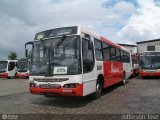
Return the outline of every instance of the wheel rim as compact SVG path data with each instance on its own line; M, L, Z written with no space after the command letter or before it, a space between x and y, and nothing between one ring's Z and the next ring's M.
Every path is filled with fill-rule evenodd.
M123 84L127 83L126 82L125 75L123 75Z
M98 83L96 88L97 90L96 89L97 93L98 96L101 95L101 85L99 84Z

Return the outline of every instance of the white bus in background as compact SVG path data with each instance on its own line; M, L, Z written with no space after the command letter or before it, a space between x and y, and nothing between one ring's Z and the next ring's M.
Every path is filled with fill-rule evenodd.
M29 78L29 68L30 60L26 59L20 59L18 60L17 69L18 69L17 74L16 76L20 78Z
M18 60L0 60L0 78L7 78L16 77L17 71L17 66Z
M33 42L29 42L25 44L25 49L28 45L32 45L31 67L30 71L29 84L30 92L33 94L41 94L47 96L45 97L57 95L72 96L85 96L93 93L94 98L98 98L101 96L102 88L105 88L120 82L123 84L125 84L127 78L129 78L132 70L131 55L129 51L123 47L101 36L91 32L81 27L76 26L72 27L66 27L53 29L44 31L37 33ZM28 54L28 50L26 48L26 58Z

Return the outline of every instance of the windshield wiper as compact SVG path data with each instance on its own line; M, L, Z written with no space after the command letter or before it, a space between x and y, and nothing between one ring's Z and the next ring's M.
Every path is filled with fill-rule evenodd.
M66 36L64 36L58 41L57 46L60 46L63 42L65 40Z
M61 65L58 63L52 62L54 63L50 63L50 65Z

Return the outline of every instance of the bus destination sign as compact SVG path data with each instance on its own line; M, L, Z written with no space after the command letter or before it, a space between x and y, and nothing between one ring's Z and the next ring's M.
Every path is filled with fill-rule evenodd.
M35 40L42 40L42 39L54 37L59 36L69 35L73 34L77 34L77 27L75 26L73 27L67 27L59 28L48 30L41 32L37 33L35 37Z

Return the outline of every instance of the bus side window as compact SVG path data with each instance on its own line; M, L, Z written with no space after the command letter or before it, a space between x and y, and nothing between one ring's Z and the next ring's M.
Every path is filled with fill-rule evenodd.
M111 61L116 61L116 49L113 47L110 48L111 56Z
M125 58L124 53L121 49L121 61L124 62L125 62Z
M103 57L105 61L111 60L110 59L110 46L108 44L104 43L102 43L103 47Z
M130 55L131 54L127 53L127 63L131 62L130 61Z
M90 40L85 39L83 38L82 44L82 48L83 62L83 73L87 73L91 71L92 71L92 70L94 66L94 58L93 49L91 49L93 50L89 49Z
M94 39L95 53L96 59L99 60L103 60L102 49L102 44L99 40L95 39Z
M120 49L116 48L116 51L117 61L121 61L121 58Z
M10 71L14 69L16 64L14 63L16 62L10 62L8 68L9 72Z

